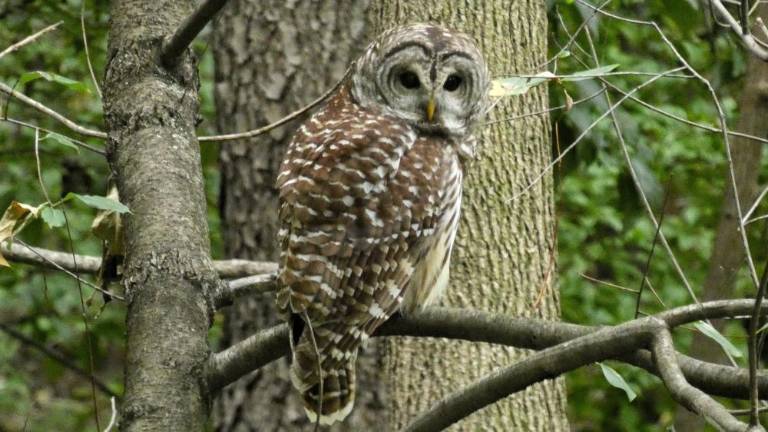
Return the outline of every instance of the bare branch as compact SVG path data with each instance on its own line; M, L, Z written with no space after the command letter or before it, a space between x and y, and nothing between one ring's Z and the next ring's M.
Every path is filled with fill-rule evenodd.
M77 265L78 261L75 257L75 253L68 254L74 269L71 271L67 269L43 255L38 251L30 246L19 240L16 240L21 246L38 259L45 262L45 266L57 270L64 272L78 282L78 289L81 282L95 290L98 291L107 296L123 301L126 300L121 296L108 291L88 281L81 278L75 273L79 272Z
M647 344L655 331L664 326L664 322L652 317L632 321L615 327L603 328L592 333L532 354L511 366L495 371L478 381L444 398L421 415L402 430L409 432L424 432L444 429L472 413L509 395L522 390L537 382L555 378L564 373L597 361L615 357L628 350L634 350Z
M161 51L161 60L165 66L171 67L175 65L184 52L206 25L226 4L228 0L204 0L190 16L186 18L176 30L172 37L163 44Z
M213 262L214 268L221 278L225 279L268 274L276 274L278 265L272 262L253 261L238 259L232 259L230 260L217 260ZM239 294L231 296L232 298L240 296Z
M57 133L53 131L33 124L25 122L13 118L7 117L0 117L0 121L2 121L21 126L35 130L43 131L49 133ZM79 147L86 149L90 151L98 154L102 156L106 156L106 152L103 150L90 145L82 141L75 139L71 137L67 136L67 138Z
M93 274L97 273L101 263L101 258L93 256L75 255L74 261L72 255L68 253L32 247L26 248L16 243L0 245L0 253L10 261L41 266L46 268L58 270L61 268L71 271L77 270L81 274Z
M107 138L107 134L101 131L91 129L81 126L50 108L32 99L25 95L14 90L2 83L0 83L0 92L4 93L17 99L27 105L44 114L45 114L58 121L70 129L82 135L96 138L105 139Z
M541 350L597 331L601 328L545 320L512 318L504 315L464 309L430 308L414 316L405 317L395 316L381 326L373 336L403 336L436 337L499 344L520 348ZM259 332L239 343L211 356L207 370L207 379L210 390L215 391L245 375L287 354L289 350L287 325L282 324ZM690 382L711 394L748 400L749 394L748 370L708 363L678 354L678 362ZM750 299L710 302L672 309L656 316L669 326L674 327L705 318L741 317L749 314L753 305ZM648 350L626 348L613 358L638 366L658 376L658 371ZM758 379L761 391L768 392L768 376L760 375Z
M608 110L602 114L596 119L586 128L555 158L533 179L519 192L505 202L510 203L529 193L530 190L542 180L546 174L566 156L581 140L585 138L592 129L602 120L610 114L622 104L627 99L632 95L644 87L667 75L672 74L684 69L684 67L679 67L663 72L644 82L633 88L614 104L610 106Z
M764 61L768 61L768 51L757 42L750 32L748 28L744 28L731 14L722 3L720 0L710 0L710 3L717 12L723 18L745 47L749 52Z
M17 50L26 45L32 42L41 36L55 29L64 22L60 21L43 29L35 33L8 47L0 53L0 58L12 52Z
M328 98L333 93L337 90L351 73L352 67L347 69L344 75L335 85L309 104L266 126L256 129L244 132L238 133L219 135L198 137L198 142L213 141L222 141L239 139L255 137L266 133L272 130L302 116Z
M663 381L675 400L690 410L701 416L721 430L732 432L742 432L748 429L747 424L739 421L720 404L705 393L689 384L686 380L678 364L671 336L667 328L661 328L655 334L651 345L654 358Z
M101 258L95 256L79 255L74 255L75 259L68 253L33 247L27 248L17 244L0 244L0 253L10 261L35 265L58 270L62 269L83 274L97 274L101 264ZM227 260L214 261L214 267L221 278L231 278L275 273L277 269L277 263L233 259ZM238 296L238 294L232 295L223 293L221 298ZM241 293L243 288L239 287Z
M96 92L100 99L102 99L102 93L94 72L90 56L89 46L86 29L85 22L85 16L86 0L81 0L80 21L81 27L81 31L86 59L87 64L91 78L95 88Z
M262 293L273 291L275 289L276 275L275 271L232 280L228 281L225 286L215 293L214 298L214 305L216 309L231 305L237 298Z

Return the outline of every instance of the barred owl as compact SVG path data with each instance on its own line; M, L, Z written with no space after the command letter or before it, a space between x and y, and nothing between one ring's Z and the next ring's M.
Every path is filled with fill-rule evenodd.
M353 65L351 74L321 110L300 127L289 146L278 176L281 255L277 299L278 307L290 317L292 358L291 380L301 395L309 418L327 425L345 418L352 409L355 393L355 365L358 349L378 327L397 311L411 312L435 301L447 285L451 251L458 224L462 187L463 163L474 154L475 140L473 130L487 107L488 71L481 54L468 35L433 25L416 24L384 32Z

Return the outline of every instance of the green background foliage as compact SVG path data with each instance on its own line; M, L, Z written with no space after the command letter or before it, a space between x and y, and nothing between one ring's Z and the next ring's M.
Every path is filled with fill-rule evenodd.
M639 289L654 237L654 229L641 206L609 118L599 123L553 170L557 180L559 286L564 320L587 324L614 324L634 318L636 297L631 293L587 280L583 275L632 289ZM694 290L699 290L705 276L726 179L725 153L721 137L655 114L629 101L616 110L636 170L656 214L664 214L664 230ZM80 28L80 1L0 1L0 49L54 22L63 21L60 29L0 60L0 81L13 87L25 73L36 71L54 73L81 83L80 88L38 78L15 88L88 127L102 128L101 103L88 73ZM94 430L91 383L0 330L0 430ZM65 355L83 369L88 370L89 355L78 284L63 274L15 264L11 269L0 269L0 322ZM712 28L695 1L621 1L611 2L610 9L630 17L657 21L687 60L714 84L732 127L738 116L737 100L745 70L745 55L727 32ZM608 362L638 395L630 404L623 390L610 386L597 364L568 375L569 415L575 431L621 430L656 431L671 426L676 406L658 379L644 372L613 362ZM619 71L661 72L679 65L653 29L600 17L589 24L601 65L619 64ZM105 195L110 171L102 156L48 139L40 143L42 177L52 200L71 192ZM82 286L96 375L119 395L122 391L122 361L124 354L124 305L118 302L104 303L103 297ZM14 200L36 205L45 201L36 176L33 129L0 121L0 210ZM52 229L36 220L19 237L31 245L100 256L102 243L89 232L96 211L73 200L65 205L68 227ZM690 120L716 125L716 112L703 84L687 79L661 79L637 94L646 102ZM605 99L601 95L566 112L552 112L554 156L607 110ZM657 246L646 275L667 307L688 304L691 300L663 250ZM554 55L570 35L591 12L569 1L550 2L550 52ZM89 2L85 14L91 57L99 82L106 62L107 2ZM211 237L215 257L220 256L221 244L216 203L219 186L216 144L202 144ZM212 56L203 36L194 48L200 56L202 106L200 134L212 134L214 121ZM48 118L2 96L0 112L72 138L81 139ZM599 91L599 81L550 82L551 106L564 105L567 93L575 101ZM595 67L589 55L575 46L557 61L557 73L570 73ZM611 82L627 91L650 77L646 76L610 76ZM737 322L724 330L730 341L745 352L744 332ZM652 313L664 309L647 290L641 302L641 312ZM109 397L96 392L102 427L109 417ZM752 291L746 275L741 276L732 297L749 296ZM679 347L685 350L693 330L684 328L675 335ZM753 244L765 244L763 227L751 229ZM588 53L587 39L581 36L575 40ZM83 138L86 143L103 148L103 141ZM219 329L217 324L211 332L214 347Z

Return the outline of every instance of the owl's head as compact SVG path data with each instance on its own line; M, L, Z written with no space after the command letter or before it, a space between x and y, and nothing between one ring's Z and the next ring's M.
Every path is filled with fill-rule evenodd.
M364 55L357 61L352 77L352 93L357 102L366 108L381 109L386 113L401 118L426 133L438 133L456 137L461 137L469 133L485 111L489 81L489 73L483 57L470 37L462 33L431 24L415 24L390 30L384 33L370 45Z

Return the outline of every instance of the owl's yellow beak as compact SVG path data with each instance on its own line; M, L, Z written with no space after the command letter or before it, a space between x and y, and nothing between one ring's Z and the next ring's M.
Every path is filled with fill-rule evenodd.
M436 111L436 105L435 101L434 96L430 96L428 103L426 107L427 120L430 122L433 120L435 111Z

